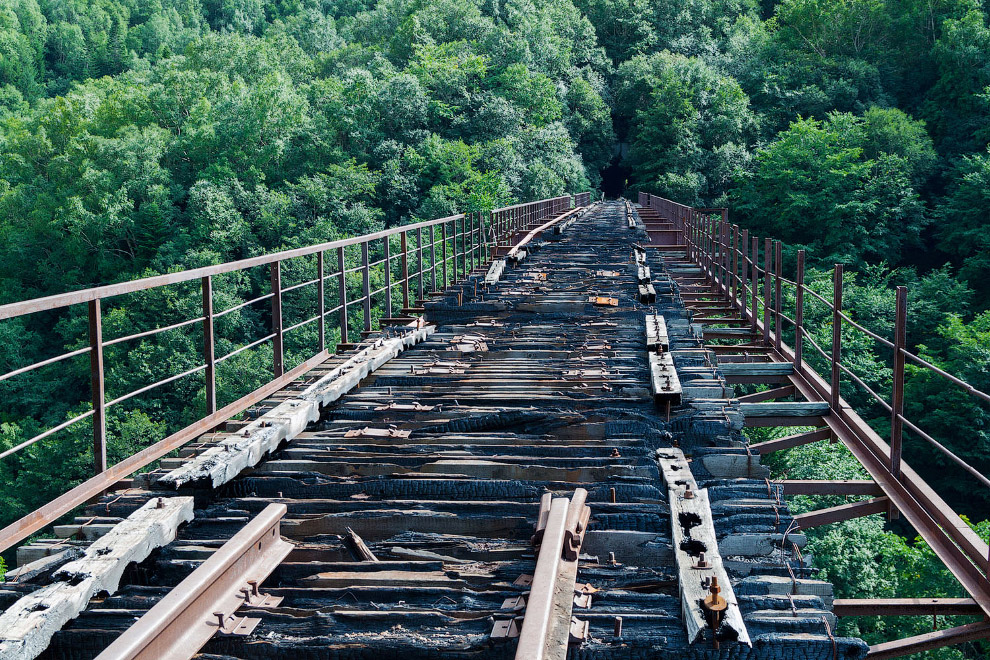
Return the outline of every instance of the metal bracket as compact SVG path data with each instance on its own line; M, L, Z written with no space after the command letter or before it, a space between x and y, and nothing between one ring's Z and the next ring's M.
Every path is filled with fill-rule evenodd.
M223 635L236 636L246 636L251 634L260 622L260 618L241 617L236 615L225 615L222 613L214 613L218 620L213 622L214 625L218 625L218 633Z
M569 632L569 643L580 643L587 639L589 632L589 622L580 620L572 617Z
M504 600L500 610L511 610L516 611L523 610L526 606L526 601L524 596L520 595L519 596L509 597Z
M495 621L490 637L494 641L503 641L518 637L520 633L520 629L516 619L510 619Z

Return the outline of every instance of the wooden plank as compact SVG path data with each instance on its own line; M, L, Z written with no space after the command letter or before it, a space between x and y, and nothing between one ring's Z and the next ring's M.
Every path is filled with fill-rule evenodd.
M718 366L724 376L785 376L793 373L793 364L789 362L751 362L737 363L720 363Z
M20 599L0 615L0 657L30 660L41 654L47 647L53 635L88 606L91 599L100 592L115 593L125 569L131 563L143 561L152 551L174 540L178 526L193 519L193 497L166 497L152 499L87 548L82 557L70 562L54 573L53 577L56 581Z
M655 352L658 348L665 352L669 350L669 341L667 328L665 318L660 314L655 313L645 315L644 320L646 331L646 337L647 349Z
M707 490L698 490L689 466L681 450L676 448L657 450L657 458L668 494L672 533L672 544L678 569L682 611L689 643L693 644L706 638L710 639L713 633L707 622L701 602L709 595L708 589L702 586L702 580L717 578L727 605L722 626L732 629L738 643L752 646L739 606L719 553ZM707 568L695 568L700 552L704 552L704 559L711 565Z
M310 422L318 420L321 408L336 400L357 386L361 380L407 348L426 339L434 332L436 326L426 326L396 337L372 340L369 345L323 376L297 396L285 400L234 435L223 438L216 445L197 455L183 465L160 477L158 483L178 488L185 484L208 480L215 488L233 479L245 469L256 465L285 440L291 440L304 431Z
M679 405L681 401L682 389L675 369L672 355L667 352L660 353L650 352L649 357L649 364L651 376L651 385L655 403L661 405L668 403Z
M812 401L786 402L774 401L772 402L748 403L740 403L740 410L746 417L821 417L829 413L829 403L820 401Z

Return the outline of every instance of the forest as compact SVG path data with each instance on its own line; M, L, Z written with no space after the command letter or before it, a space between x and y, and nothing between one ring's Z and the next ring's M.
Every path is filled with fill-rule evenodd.
M785 263L793 264L796 249L807 249L811 279L826 292L834 263L846 264L845 305L851 316L885 338L893 335L894 285L908 285L910 349L983 391L990 388L990 16L982 0L243 0L4 0L0 5L0 304L237 259L426 219L595 188L634 199L640 189L686 204L729 207L731 221L785 242ZM809 552L844 597L960 595L957 586L914 533L874 516L809 532ZM88 476L93 460L87 430L79 427L0 462L0 525L11 522ZM85 409L88 370L84 362L1 382L0 451ZM908 372L907 415L986 475L990 470L990 411L922 371ZM111 463L203 414L203 382L192 378L109 417ZM85 344L85 313L0 324L3 372ZM123 392L187 367L199 358L194 334L177 332L109 353L110 378ZM987 537L990 497L925 443L908 436L905 457ZM195 315L196 295L163 291L105 313L109 336ZM794 449L772 459L776 476L845 479L859 474L857 464L838 444ZM261 348L227 362L219 378L233 399L267 380L272 353ZM870 387L889 395L891 371L876 345L843 335L849 361ZM843 620L841 632L873 641L925 630L928 620L862 618ZM258 334L266 319L247 310L225 318L221 342L233 347ZM850 385L848 397L882 434L890 428L886 414ZM221 283L215 295L230 302L260 288L261 282L242 277ZM927 658L982 657L972 646L928 652ZM822 345L830 341L830 320L808 311ZM797 498L794 508L818 508L828 501Z

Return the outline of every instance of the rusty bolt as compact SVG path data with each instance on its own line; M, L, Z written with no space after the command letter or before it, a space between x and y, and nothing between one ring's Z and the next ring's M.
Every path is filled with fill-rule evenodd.
M157 509L161 509L165 508L164 498L160 497L158 499L157 497L156 507Z
M616 565L616 560L615 553L613 552L609 552L609 561L610 565Z
M613 633L614 637L618 638L622 636L622 624L623 622L622 617L615 617L614 622L614 629Z
M609 499L611 503L616 503L616 489L613 487L609 489Z
M245 603L250 603L251 601L251 590L248 588L242 588L240 591L244 596Z
M691 487L686 487L683 497L685 499L694 499L695 497L695 493L689 488Z
M214 612L213 615L218 618L218 625L221 630L224 626L225 620L225 614L222 612Z
M694 569L704 570L705 569L710 569L712 566L711 562L707 561L706 557L704 552L701 552L697 560L693 565Z
M248 580L247 583L251 589L251 594L256 596L259 595L258 585L258 581L254 580Z

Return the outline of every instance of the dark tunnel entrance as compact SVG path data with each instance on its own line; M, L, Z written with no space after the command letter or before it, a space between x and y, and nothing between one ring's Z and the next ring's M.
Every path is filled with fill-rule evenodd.
M621 165L619 160L617 159L601 171L602 180L601 187L602 191L607 198L617 198L623 194L627 186L628 178L631 172L630 168Z

